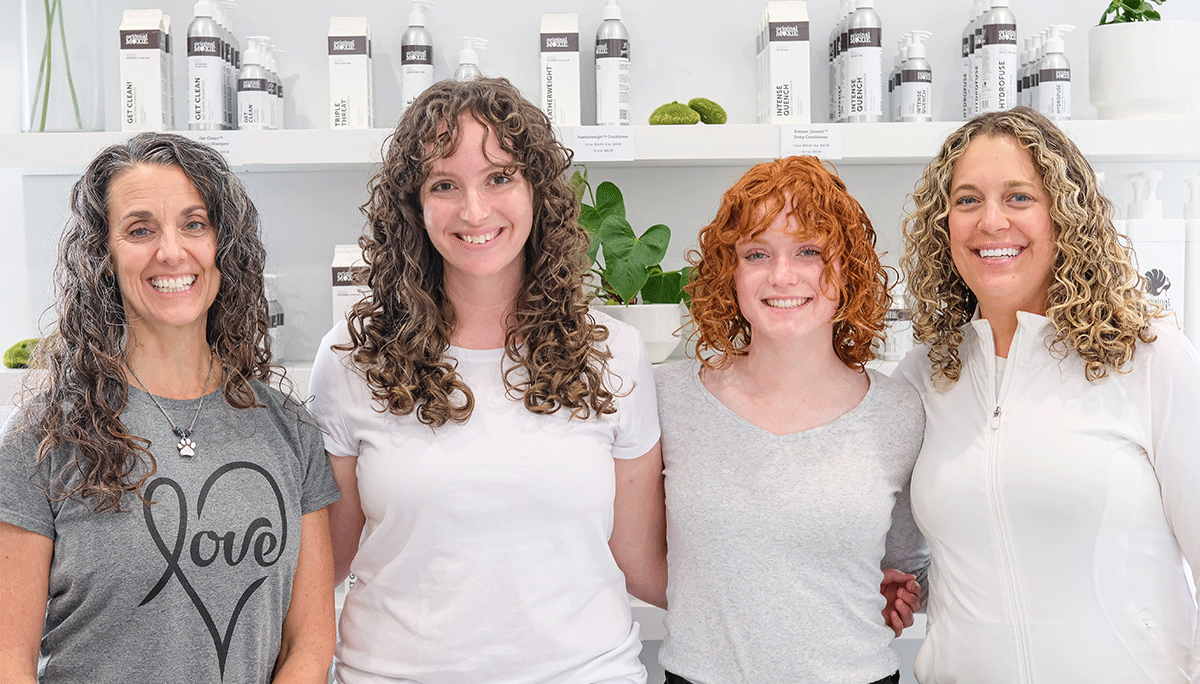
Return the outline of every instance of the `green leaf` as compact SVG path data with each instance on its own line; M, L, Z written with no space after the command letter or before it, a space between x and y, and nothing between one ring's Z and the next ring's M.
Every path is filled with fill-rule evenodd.
M648 276L647 270L626 259L615 259L611 265L606 260L605 280L612 291L618 295L622 303L631 303L646 283Z
M600 183L596 190L596 203L595 208L604 218L613 215L624 218L626 216L622 193L616 185L608 181Z
M586 229L595 238L598 234L603 218L599 211L589 205L581 204L579 220L580 225Z
M663 224L657 224L647 229L638 239L635 249L635 256L645 264L646 268L660 263L666 253L671 234L669 227Z
M598 231L603 250L606 267L611 259L623 259L628 257L632 252L637 241L637 237L628 221L623 216L609 215L603 219Z
M643 303L678 303L682 297L683 278L680 271L665 272L655 267L649 275L641 293Z

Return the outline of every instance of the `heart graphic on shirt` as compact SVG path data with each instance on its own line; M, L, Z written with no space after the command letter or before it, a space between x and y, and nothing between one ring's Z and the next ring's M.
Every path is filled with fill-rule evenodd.
M258 464L247 462L231 462L215 470L201 487L196 504L196 519L201 519L206 500L212 488L223 476L236 471L247 470L259 473L274 492L279 513L280 531L278 538L273 531L271 521L261 517L250 522L245 531L239 549L235 550L237 536L233 530L221 534L213 530L201 530L192 535L188 545L188 504L182 487L172 478L160 477L149 483L144 494L143 513L149 533L167 565L163 575L138 606L143 606L155 599L169 583L172 577L176 578L202 619L213 641L222 678L232 636L240 615L252 596L268 577L264 575L249 584L242 592L224 629L219 629L204 601L188 578L180 561L187 547L192 564L196 567L208 567L222 555L227 566L234 568L249 557L260 567L266 568L275 564L282 556L287 540L287 520L282 493L274 477ZM178 504L178 523L173 546L168 546L158 528L154 516L154 507L147 502L154 500L154 494L162 486L174 491ZM255 550L249 552L252 542ZM206 545L212 550L206 554Z

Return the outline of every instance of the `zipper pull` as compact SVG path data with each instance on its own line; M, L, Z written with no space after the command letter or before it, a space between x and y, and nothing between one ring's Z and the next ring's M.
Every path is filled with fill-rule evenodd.
M998 429L999 425L1001 410L1000 406L997 406L992 416L991 423L991 427L993 430Z

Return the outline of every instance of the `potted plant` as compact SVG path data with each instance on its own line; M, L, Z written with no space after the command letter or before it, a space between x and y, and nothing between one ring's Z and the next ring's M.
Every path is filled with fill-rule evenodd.
M1166 0L1111 0L1101 17L1099 25L1089 30L1089 98L1101 119L1183 118L1200 114L1200 25L1195 22L1163 21L1156 7Z
M638 236L626 217L624 199L620 189L610 181L601 182L593 192L585 167L573 173L572 180L580 206L580 224L592 235L588 255L591 266L589 282L597 308L638 328L648 349L652 363L666 360L678 345L683 316L684 286L692 268L664 271L661 265L670 241L670 228L663 224L655 224Z

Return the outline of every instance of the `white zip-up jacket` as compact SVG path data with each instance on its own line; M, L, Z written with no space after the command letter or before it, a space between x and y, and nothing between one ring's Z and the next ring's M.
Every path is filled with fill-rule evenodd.
M1200 570L1200 355L1173 326L1155 324L1156 343L1138 345L1128 373L1110 373L1102 380L1087 382L1082 360L1072 352L1065 360L1047 350L1054 329L1045 317L1022 312L998 388L991 326L983 319L967 324L960 354L964 364L960 380L943 394L931 387L931 365L924 345L911 352L896 370L923 395L927 431L910 485L915 520L932 548L927 636L916 661L915 675L922 684L1171 683L1200 682L1197 612L1182 562Z

